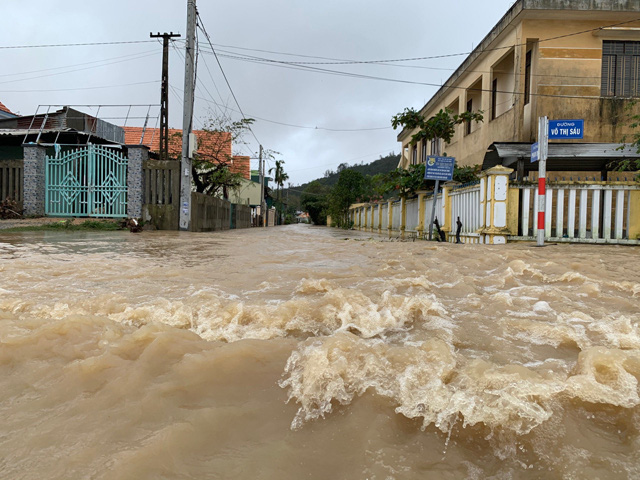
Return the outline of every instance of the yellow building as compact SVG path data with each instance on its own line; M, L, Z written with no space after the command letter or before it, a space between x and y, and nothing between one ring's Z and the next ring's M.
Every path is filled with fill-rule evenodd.
M455 157L459 166L483 164L487 153L494 144L510 142L533 143L537 138L537 117L546 115L551 119L584 119L584 139L560 143L619 143L629 131L628 106L632 98L640 95L640 1L616 0L518 0L424 107L420 111L427 119L445 107L454 112L483 110L484 123L458 125L452 143L441 146L440 151ZM426 156L435 151L431 141L411 143L412 131L404 130L397 136L402 145L402 154L399 166L404 168L425 161ZM519 157L519 164L510 166L519 170L531 162Z

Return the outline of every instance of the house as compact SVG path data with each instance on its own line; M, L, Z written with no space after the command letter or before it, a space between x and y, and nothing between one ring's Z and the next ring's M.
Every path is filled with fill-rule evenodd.
M519 178L537 170L537 163L530 163L530 146L538 137L538 118L545 115L550 119L584 119L584 138L580 140L551 140L547 170L582 171L585 176L602 176L612 155L625 158L638 154L630 150L615 154L624 136L631 133L628 117L630 112L640 113L640 107L634 106L632 98L640 97L640 2L623 0L580 1L576 0L518 0L420 111L427 119L442 109L449 109L453 114L482 110L484 122L458 125L450 144L440 145L440 152L455 157L459 166L482 164L485 169L499 164L516 169ZM407 168L413 164L424 163L427 156L435 152L435 141L412 142L412 131L405 129L396 137L403 147L399 167ZM561 150L555 149L554 144L565 145ZM562 155L554 159L554 151Z
M232 156L232 140L230 132L219 132L200 130L193 131L197 139L197 155L204 159L210 159L214 161L218 159L230 163L230 170L235 173L239 173L247 180L251 179L250 156ZM159 153L160 147L160 129L156 128L130 127L123 127L125 132L125 143L129 145L143 144L150 148L151 153ZM176 159L182 158L182 129L169 129L168 141L169 147L169 158Z
M0 119L9 118L14 118L18 116L12 112L1 102L0 103Z

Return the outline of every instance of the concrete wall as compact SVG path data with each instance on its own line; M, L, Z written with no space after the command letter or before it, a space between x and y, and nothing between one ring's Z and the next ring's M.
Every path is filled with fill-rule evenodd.
M230 229L230 216L231 204L225 200L194 192L191 197L191 231L196 232L202 232L228 230Z

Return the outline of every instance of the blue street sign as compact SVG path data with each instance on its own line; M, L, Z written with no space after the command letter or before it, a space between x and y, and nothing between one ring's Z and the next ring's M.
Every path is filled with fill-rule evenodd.
M452 180L455 163L455 157L449 157L429 156L427 157L424 180L433 180L448 181Z
M531 144L531 163L535 162L539 160L539 144L538 142Z
M583 139L584 135L584 120L549 120L548 139Z

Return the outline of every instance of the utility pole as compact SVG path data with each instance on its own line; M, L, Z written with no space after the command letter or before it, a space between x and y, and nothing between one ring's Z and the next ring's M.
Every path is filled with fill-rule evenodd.
M439 187L439 180L436 180L433 196L432 203L432 207L430 217L430 221L428 231L428 240L431 241L433 232L433 225L435 217L436 204ZM435 155L438 156L440 155L440 139L436 137L434 138L435 146Z
M163 50L162 73L161 100L160 123L160 160L168 160L168 93L169 83L168 79L169 73L168 69L169 59L169 40L172 38L176 38L181 36L180 34L168 33L160 34L159 32L156 34L150 33L150 38L163 38Z
M194 96L195 76L194 72L195 48L196 13L196 0L187 0L187 28L185 58L185 71L183 113L182 148L181 171L180 194L180 213L179 226L180 230L189 230L191 221L191 168L192 164L190 156L190 146L189 144L192 127Z
M539 119L538 131L539 157L538 194L537 245L539 247L544 246L545 234L546 184L546 162L548 154L549 122L548 117L542 115Z
M264 182L263 155L263 148L260 144L259 151L259 168L260 190L260 210L262 218L262 227L266 226L266 215L264 198L265 188Z

